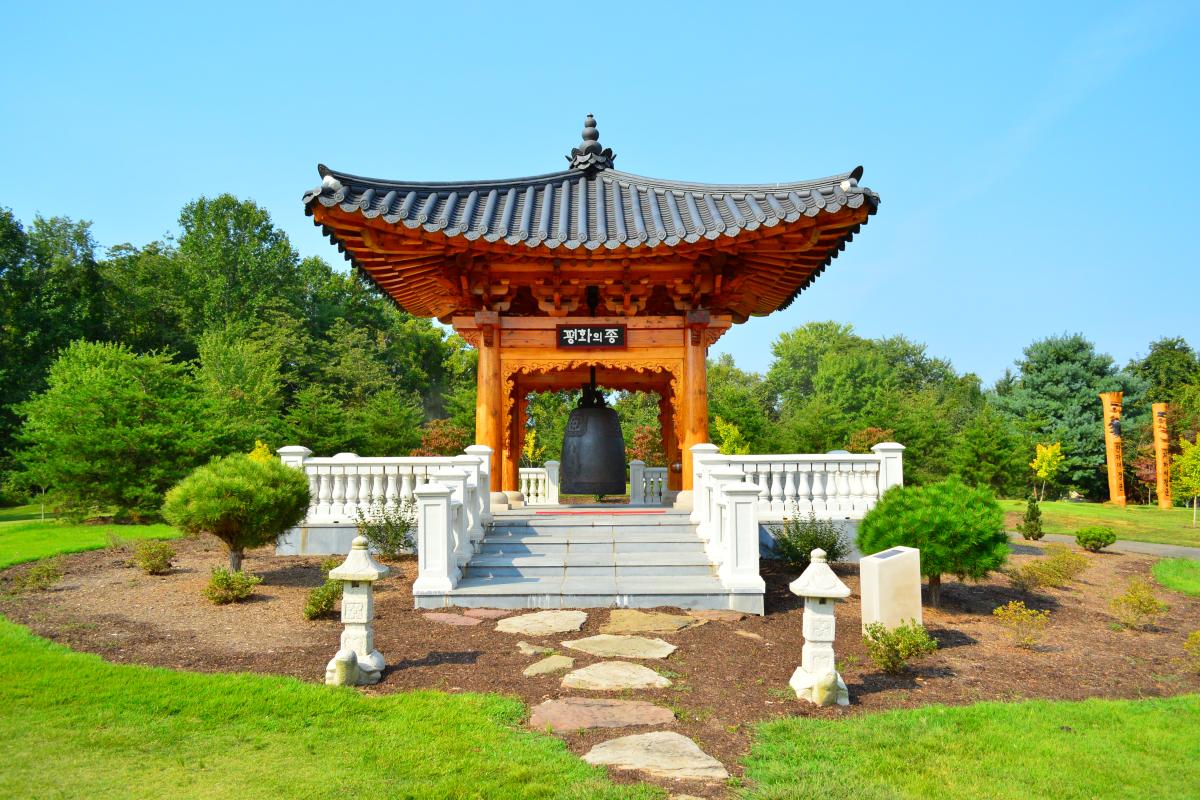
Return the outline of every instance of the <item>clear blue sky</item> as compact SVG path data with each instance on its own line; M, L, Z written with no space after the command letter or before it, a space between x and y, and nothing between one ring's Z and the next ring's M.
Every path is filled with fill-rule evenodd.
M905 334L990 383L1037 337L1080 330L1122 363L1163 335L1182 335L1200 346L1195 208L1200 134L1199 6L1194 3L952 3L908 9L859 3L557 3L548 5L423 3L134 4L26 2L5 8L0 105L0 201L28 223L36 213L90 219L100 244L145 243L174 230L181 205L198 196L229 192L265 205L301 253L344 263L303 214L300 195L318 182L316 163L376 177L418 179L502 178L561 169L589 111L622 170L667 178L719 182L761 182L818 177L865 165L864 183L882 194L882 209L839 259L788 311L742 325L717 345L747 368L766 369L776 334L814 318L851 322L862 335Z

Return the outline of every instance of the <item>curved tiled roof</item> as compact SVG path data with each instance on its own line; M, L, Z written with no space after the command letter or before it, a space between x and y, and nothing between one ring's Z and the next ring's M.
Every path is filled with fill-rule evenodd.
M538 247L592 250L667 246L736 236L742 232L865 206L872 214L880 199L874 192L858 185L862 168L819 180L765 185L716 185L658 180L606 168L572 169L514 180L434 183L377 180L335 171L321 165L322 184L304 195L306 210L311 215L315 203L406 227L472 240Z

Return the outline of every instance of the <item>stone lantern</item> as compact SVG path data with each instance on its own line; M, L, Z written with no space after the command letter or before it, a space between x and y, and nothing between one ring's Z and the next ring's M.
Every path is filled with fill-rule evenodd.
M802 663L793 674L790 684L798 697L820 705L849 705L849 697L846 685L836 670L834 649L835 633L834 603L850 595L850 589L840 580L827 563L825 550L815 549L811 554L810 564L799 577L788 586L795 595L805 598L802 629L805 642L802 649Z
M375 648L373 625L374 614L373 597L373 582L390 574L390 569L376 561L369 552L367 538L357 535L344 563L329 572L329 579L343 581L341 616L344 626L339 651L327 666L326 683L333 685L365 685L378 683L385 665L384 656Z

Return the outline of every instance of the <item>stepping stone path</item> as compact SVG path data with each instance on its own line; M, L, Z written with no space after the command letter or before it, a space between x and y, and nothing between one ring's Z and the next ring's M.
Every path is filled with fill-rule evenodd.
M639 636L627 636L602 634L582 639L561 642L564 647L601 657L637 658L642 659L664 659L676 650L675 646L661 639L652 639Z
M609 661L592 664L567 674L562 680L563 688L595 690L599 691L652 688L663 688L671 686L671 681L648 668L641 665L620 661Z
M436 622L457 626L472 626L481 624L482 620L476 618L464 616L456 614L437 612L421 614L425 619Z
M500 632L520 634L530 636L542 636L579 630L587 620L586 612L574 610L550 610L504 618L497 623L496 630Z
M701 750L691 739L676 732L662 731L621 737L597 745L582 757L588 763L644 772L660 778L717 781L726 779L730 776L721 763Z
M548 655L553 653L554 649L550 647L534 645L524 641L517 642L517 649L523 654L528 656L541 655Z
M676 615L659 612L646 612L628 609L616 609L610 612L609 622L601 628L601 633L610 634L655 633L672 633L687 628L703 624L705 621L689 615Z
M574 664L574 659L566 656L558 655L551 655L525 668L523 675L530 677L552 673L572 668Z
M500 609L478 608L472 608L464 611L464 616L482 619L498 619L511 616L513 611Z
M556 731L570 731L595 728L612 728L632 726L672 724L674 716L670 710L646 701L591 698L564 698L555 700L547 700L534 708L529 722L530 726L539 729L548 727Z

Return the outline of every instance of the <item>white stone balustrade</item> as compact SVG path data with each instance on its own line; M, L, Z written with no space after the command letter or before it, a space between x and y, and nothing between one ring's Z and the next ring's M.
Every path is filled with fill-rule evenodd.
M521 467L518 471L518 490L523 494L525 506L538 506L557 505L559 501L559 473L560 461L547 461L543 467Z
M418 575L413 585L412 594L448 592L457 585L461 572L456 556L455 528L454 519L456 506L461 509L461 504L453 501L453 489L439 483L428 483L415 489L417 529Z
M704 530L712 527L714 474L718 472L738 471L761 489L757 506L760 521L777 521L794 514L834 520L858 520L875 505L883 492L895 485L903 485L903 446L895 443L881 443L872 448L872 454L829 453L824 454L748 455L722 455L713 444L701 444L693 447L693 520Z
M648 467L642 460L632 460L629 465L630 497L630 505L641 505L658 506L663 504L667 489L667 467Z

